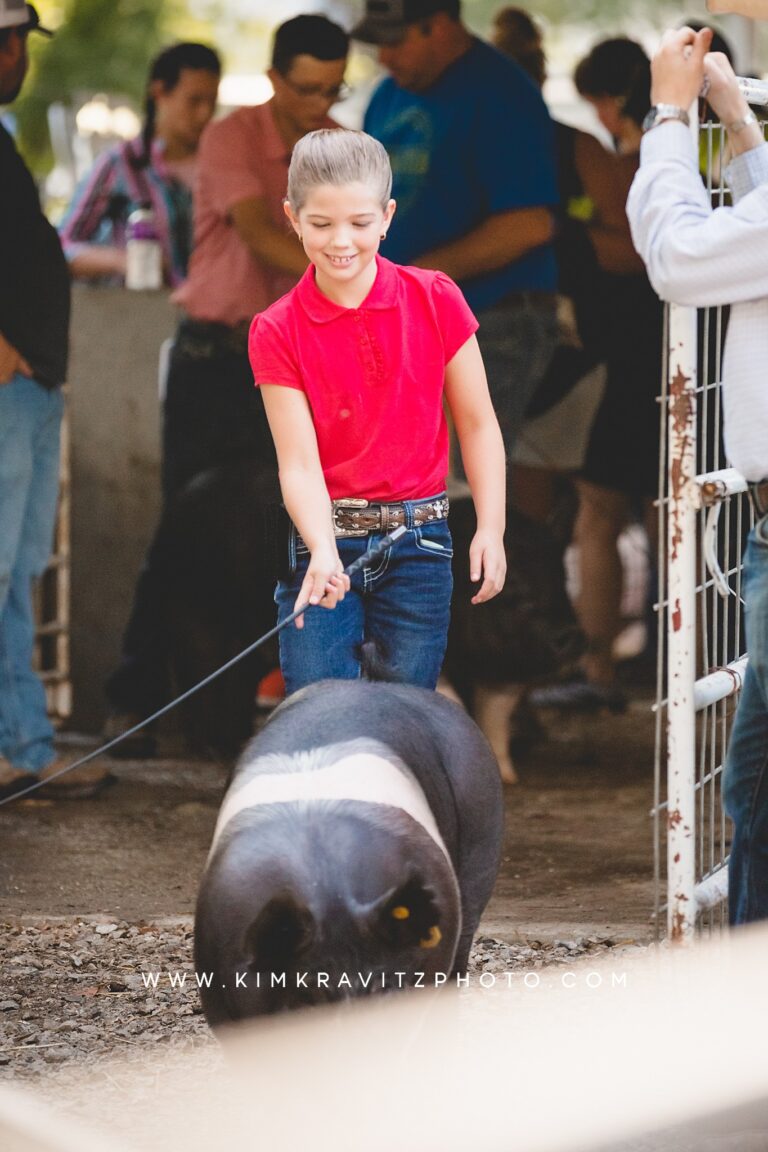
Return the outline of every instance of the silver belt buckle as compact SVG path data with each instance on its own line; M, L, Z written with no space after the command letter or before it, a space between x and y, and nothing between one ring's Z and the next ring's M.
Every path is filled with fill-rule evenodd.
M368 536L369 532L368 528L346 528L339 525L336 513L343 509L363 509L369 507L369 501L364 498L341 498L332 501L332 520L335 536L341 538Z
M426 511L426 519L422 521L422 524L434 522L448 517L449 507L449 501L447 497L441 497L420 506Z

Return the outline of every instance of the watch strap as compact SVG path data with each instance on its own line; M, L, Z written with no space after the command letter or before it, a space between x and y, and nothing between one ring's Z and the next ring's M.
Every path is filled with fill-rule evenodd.
M758 123L756 115L750 109L745 115L725 125L727 131L737 134L749 125Z
M690 121L688 111L684 108L671 104L661 103L652 107L646 117L643 123L643 131L646 132L666 121L673 120L677 120L689 127Z

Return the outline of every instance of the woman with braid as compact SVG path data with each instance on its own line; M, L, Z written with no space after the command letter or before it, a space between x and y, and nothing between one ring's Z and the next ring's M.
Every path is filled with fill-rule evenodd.
M122 281L126 272L126 223L131 211L146 203L154 210L157 232L163 250L164 278L168 286L178 285L186 276L192 233L192 188L198 142L215 109L221 66L215 50L198 43L179 43L161 52L153 61L147 82L145 120L141 136L103 152L77 189L60 229L62 243L73 277Z

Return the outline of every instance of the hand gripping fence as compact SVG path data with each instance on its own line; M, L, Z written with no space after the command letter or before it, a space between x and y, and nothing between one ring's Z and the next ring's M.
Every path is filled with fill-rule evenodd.
M1 807L28 795L63 775L89 762L166 714L226 672L272 638L306 612L319 606L306 604L296 609L284 620L198 683L148 717L82 758L64 767L44 780L36 780L27 787L0 801ZM367 565L388 551L408 530L406 526L400 526L384 537L360 556L343 571L350 578Z

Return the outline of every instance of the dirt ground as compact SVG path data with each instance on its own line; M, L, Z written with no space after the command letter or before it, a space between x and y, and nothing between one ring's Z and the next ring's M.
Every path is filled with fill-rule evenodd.
M546 720L545 736L517 761L522 783L506 789L507 830L502 870L481 930L504 942L551 941L575 935L641 941L651 939L653 896L652 834L649 813L652 801L653 723L649 697L636 695L625 715ZM97 916L126 921L192 916L197 887L226 781L226 767L212 763L165 759L143 762L115 762L116 785L96 800L71 802L25 799L0 809L0 894L4 919L34 922L35 918ZM71 741L72 754L82 753L84 745Z
M147 762L115 762L116 785L94 801L69 802L28 799L0 808L0 1086L30 1088L68 1120L105 1123L111 1132L121 1133L138 1101L158 1106L157 1072L145 1070L148 1054L179 1056L192 1067L217 1071L223 1058L204 1021L196 988L146 987L143 972L192 972L192 917L196 892L228 773L224 765L166 758ZM596 962L643 954L652 938L653 860L652 842L653 720L650 696L635 694L627 714L563 720L545 716L543 738L517 760L521 783L506 790L507 827L502 870L470 959L470 976L588 970ZM674 1141L622 1144L621 1152L692 1152L703 1146ZM138 1087L126 1088L113 1060L136 1070ZM89 745L70 738L73 759Z

